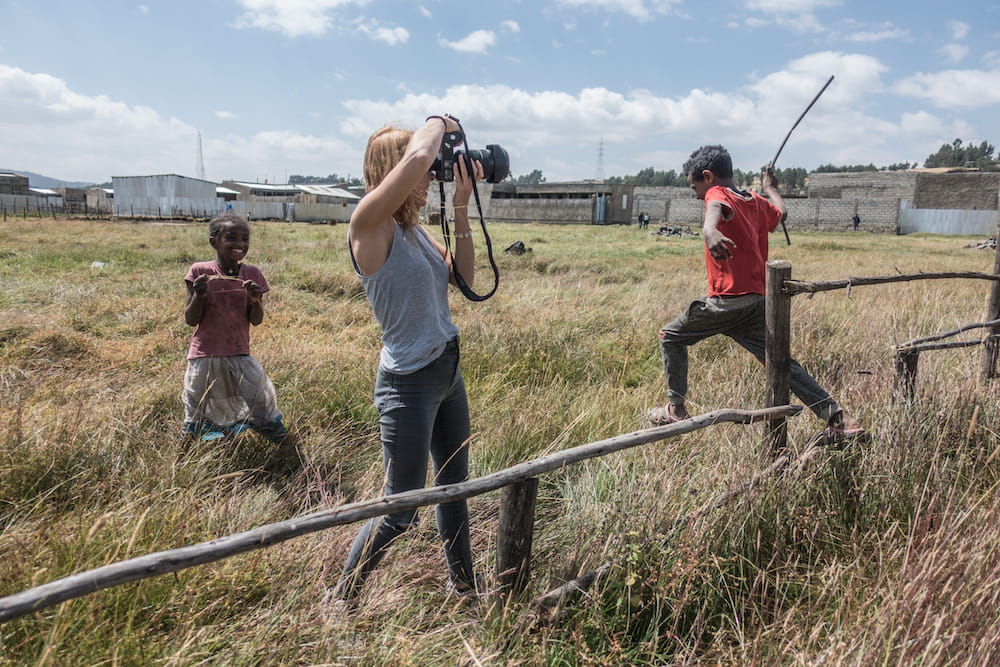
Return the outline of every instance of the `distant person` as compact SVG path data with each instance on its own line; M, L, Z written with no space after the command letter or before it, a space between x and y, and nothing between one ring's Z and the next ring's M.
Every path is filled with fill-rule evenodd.
M455 254L450 254L420 223L418 215L426 203L428 188L434 177L430 169L440 149L444 133L460 130L456 120L432 115L415 133L387 126L375 132L368 141L364 159L365 194L350 217L348 244L354 270L360 279L383 335L374 396L380 419L385 495L424 488L429 458L433 465L435 485L466 482L469 466L470 417L466 390L459 365L459 330L451 319L447 286L454 283L456 268L470 288L473 284L475 249L467 211L474 180L483 178L483 166L475 161L470 175L463 159L455 162L454 222ZM370 519L356 536L333 595L341 599L353 599L390 544L417 523L417 510L410 509ZM449 570L449 588L460 594L475 594L479 588L474 574L467 504L465 499L439 504L435 515Z
M249 224L236 213L222 213L209 222L209 242L217 254L216 260L193 263L185 276L188 295L184 313L186 324L195 327L189 347L183 394L185 416L182 429L185 434L205 440L217 439L252 428L271 442L282 444L290 439L278 407L274 386L259 362L250 355L250 325L259 325L265 317L261 299L270 288L259 268L242 262L249 250L250 234Z
M651 409L647 418L655 425L664 425L689 418L686 403L688 392L688 347L717 334L724 334L749 351L763 363L765 358L765 266L768 255L768 236L787 216L785 204L777 189L778 181L769 167L762 176L763 188L770 201L756 193L736 189L733 183L732 159L724 147L704 146L693 152L683 168L691 188L705 203L703 233L709 288L708 296L697 300L659 331L665 378L668 390L668 404ZM828 433L834 437L853 437L863 434L860 424L834 401L796 361L791 359L791 389L816 415L826 421Z
M855 213L852 218L853 228L854 232L858 230L861 222L860 216L856 213Z

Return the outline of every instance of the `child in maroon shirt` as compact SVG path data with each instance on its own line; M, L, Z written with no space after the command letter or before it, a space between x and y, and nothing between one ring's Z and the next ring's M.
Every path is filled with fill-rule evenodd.
M186 324L195 327L188 353L183 396L185 408L184 433L207 441L253 428L270 441L282 443L288 434L277 406L276 394L272 383L259 363L249 354L250 324L259 325L263 319L262 295L270 290L263 274L254 266L241 263L249 248L250 227L239 215L229 212L218 216L209 223L209 243L217 252L215 261L197 262L190 267L185 277L188 293L185 314Z

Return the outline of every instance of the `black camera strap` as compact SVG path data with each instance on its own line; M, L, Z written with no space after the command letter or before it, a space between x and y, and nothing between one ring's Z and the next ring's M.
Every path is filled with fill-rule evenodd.
M451 248L451 234L445 213L445 197L444 182L439 180L440 214L440 223L447 253L452 256L452 268L457 286L464 296L471 301L484 301L492 297L498 288L499 280L499 272L494 257L491 238L488 233L484 218L479 194L474 175L471 171L471 160L466 160L468 176L472 181L472 189L487 251L488 258L494 277L493 287L489 292L483 295L477 294L468 285L459 273L455 256ZM467 158L469 149L465 133L457 118L451 117L458 124L462 134Z

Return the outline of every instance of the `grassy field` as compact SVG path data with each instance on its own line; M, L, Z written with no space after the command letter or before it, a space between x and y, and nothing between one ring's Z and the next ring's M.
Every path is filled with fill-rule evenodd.
M527 594L502 609L449 597L432 513L388 555L352 613L325 603L357 526L338 527L226 560L102 591L0 625L0 664L63 665L325 664L394 665L565 665L670 664L979 665L1000 662L1000 444L997 387L978 382L980 348L923 354L916 398L910 405L893 404L893 344L984 320L989 283L976 280L936 280L842 290L793 300L792 353L872 432L870 443L821 454L805 469L771 481L679 531L671 522L766 466L761 426L722 425L574 466L540 479L532 578ZM345 251L346 227L255 222L249 258L271 282L264 323L253 331L252 349L278 388L280 406L301 441L301 462L287 475L267 473L268 444L249 433L228 444L182 442L180 392L190 331L183 321L183 276L190 262L213 258L205 226L10 219L0 229L0 596L137 555L193 544L380 493L380 449L371 397L379 347L378 331ZM700 238L662 238L633 228L491 225L502 281L496 297L479 305L453 296L473 419L473 476L550 452L642 428L644 411L666 397L655 331L706 289ZM963 248L972 238L792 233L792 247L774 234L771 255L792 262L794 279L820 280L924 271L992 271L993 252ZM691 411L760 407L764 400L763 368L727 339L716 337L691 348ZM608 578L555 620L528 615L531 599L608 560L615 564ZM474 546L480 571L493 573L499 493L470 499ZM789 422L790 443L797 449L823 425L807 411ZM498 252L519 239L534 251L518 258Z

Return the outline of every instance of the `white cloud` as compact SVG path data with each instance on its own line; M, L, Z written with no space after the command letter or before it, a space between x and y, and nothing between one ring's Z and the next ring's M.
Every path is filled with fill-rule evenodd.
M224 110L216 111L214 115L218 118L224 120L228 120L236 118L236 115L232 112Z
M71 91L63 80L44 74L33 74L17 68L0 65L0 113L5 125L18 130L5 134L4 157L14 167L51 174L55 177L74 180L103 180L113 175L145 173L163 173L168 170L189 174L193 163L196 129L176 119L164 117L148 107L132 106L101 96L85 96ZM94 174L94 155L104 156L103 167L114 173ZM55 154L42 146L57 146Z
M460 52L471 53L484 53L496 43L496 36L494 32L489 30L476 30L460 40L452 42L444 39L439 39L439 44L444 47L450 48Z
M858 31L845 35L844 40L850 42L871 43L891 40L904 39L908 38L910 34L908 30L897 28L885 28L885 29L874 31Z
M745 0L745 7L748 12L759 12L769 16L769 20L780 26L800 33L811 32L824 32L825 28L816 16L814 12L819 9L838 6L842 3L838 0ZM747 21L755 21L755 17L748 16Z
M418 8L419 13L424 17L428 19L432 19L432 15L431 11L421 4Z
M894 88L898 94L925 99L940 107L948 109L976 109L1000 103L1000 68L991 70L949 70L933 73L919 73L905 78L898 82Z
M590 9L624 13L642 21L648 21L658 14L668 14L675 5L679 4L680 0L556 0L556 4L572 8Z
M785 151L786 165L794 164L796 149L811 145L822 157L809 167L828 162L836 164L868 162L878 159L887 164L917 157L899 155L898 146L912 135L926 142L946 124L927 114L890 120L869 115L865 108L887 92L882 79L889 69L867 55L820 52L793 61L780 71L769 73L742 90L723 92L695 89L670 98L640 89L623 92L600 87L576 91L528 91L505 85L455 85L440 95L402 94L398 100L351 100L344 104L351 117L341 128L346 134L362 138L387 121L399 118L401 123L416 128L424 116L446 110L461 118L473 145L500 143L509 149L516 174L542 165L518 166L517 157L523 155L562 155L556 148L576 149L582 144L596 146L602 136L606 147L627 146L634 159L661 151L676 152L678 144L692 148L705 143L722 143L732 148L741 165L761 165L771 158L781 139L832 73L836 78L796 131L796 140ZM554 160L542 169L552 178L550 170L579 175L579 166L559 165ZM682 159L672 163L657 163L657 168L679 168ZM650 165L637 163L636 170Z
M948 22L948 28L951 34L951 40L963 40L968 34L969 30L969 25L961 21L953 20Z
M516 21L512 20L506 20L501 23L502 27L510 32L515 33L519 33L521 30L520 25Z
M1000 51L990 51L983 54L982 59L983 63L988 67L995 69L1000 69Z
M943 46L940 50L941 53L948 62L954 64L959 62L965 58L969 51L969 47L961 44L954 43Z
M809 113L828 116L832 122L845 109L859 106L867 97L885 90L880 78L888 69L877 60L870 56L826 51L808 55L790 62L783 70L766 75L751 86L751 90L757 95L763 114L790 125L817 93L831 75L835 77L814 109Z
M130 105L101 96L82 95L71 90L63 80L46 74L29 73L18 68L0 65L0 118L9 130L5 133L3 159L6 167L36 172L60 179L101 182L115 176L173 173L192 176L195 162L198 129L175 118L165 116L147 107ZM335 139L276 131L258 133L250 137L231 135L221 139L204 133L204 159L211 178L249 178L262 174L265 169L294 164L299 169L313 173L345 173L361 161L361 150Z
M407 42L410 36L409 32L404 28L399 26L391 28L380 26L376 21L370 21L367 23L358 23L358 31L376 41L380 41L393 46Z
M147 5L141 4L137 6L139 11L142 15L149 15L150 11L150 9Z
M364 6L370 0L237 0L246 11L235 21L235 28L250 29L254 28L279 32L293 38L301 36L319 36L328 31L333 25L332 15L340 8L352 5Z

